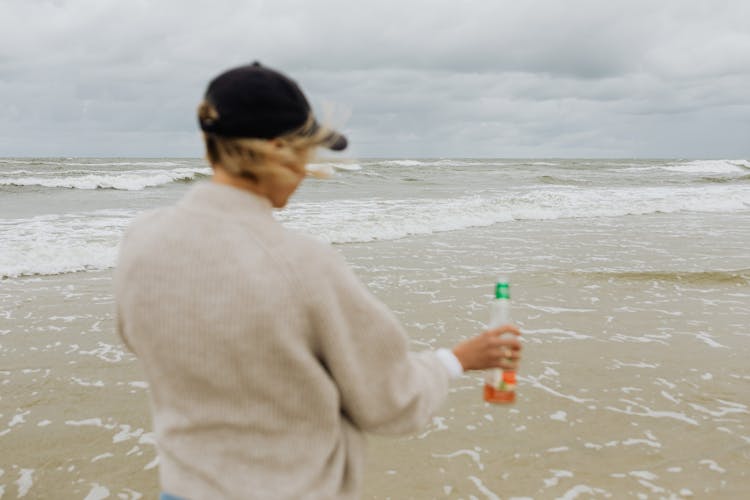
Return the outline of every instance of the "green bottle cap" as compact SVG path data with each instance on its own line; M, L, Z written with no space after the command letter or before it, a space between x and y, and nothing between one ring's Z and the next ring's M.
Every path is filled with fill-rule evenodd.
M509 284L505 282L500 281L496 283L495 294L496 299L510 299Z

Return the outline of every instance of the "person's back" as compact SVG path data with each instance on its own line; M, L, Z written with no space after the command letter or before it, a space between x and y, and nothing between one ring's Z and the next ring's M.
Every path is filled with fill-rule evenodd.
M199 186L177 206L148 214L132 226L123 242L117 279L120 315L128 318L121 333L142 361L150 381L155 430L160 448L162 482L185 485L174 493L189 492L192 498L234 498L251 491L256 498L303 498L307 492L321 498L342 496L353 485L340 483L350 471L345 446L359 446L358 440L344 434L340 421L336 386L315 356L313 335L305 298L311 291L301 263L323 254L314 242L285 231L273 220L269 203L230 187L208 184Z

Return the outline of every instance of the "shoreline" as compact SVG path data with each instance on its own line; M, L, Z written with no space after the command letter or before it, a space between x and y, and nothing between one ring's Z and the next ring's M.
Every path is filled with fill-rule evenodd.
M750 282L739 249L742 233L720 242L727 256L711 255L689 236L674 241L671 254L653 254L639 245L637 219L625 227L588 227L590 221L509 225L372 243L336 245L370 289L394 311L409 333L414 350L449 346L484 327L494 275L510 269L514 319L524 330L525 358L521 369L518 402L510 407L489 405L481 401L481 374L468 374L453 383L448 401L424 431L397 439L371 436L363 498L463 498L486 495L556 498L575 490L593 497L648 495L686 497L737 498L750 487L750 413L745 396L750 376L746 361L750 354ZM154 497L158 491L146 385L137 362L115 336L110 270L0 280L0 448L0 488L11 497L25 487L31 496L83 497L93 491L129 498ZM706 268L736 265L735 277L681 265L680 256L701 254ZM627 257L629 265L603 274L597 259L602 255ZM617 244L605 246L607 235L618 235ZM633 271L648 256L649 266Z

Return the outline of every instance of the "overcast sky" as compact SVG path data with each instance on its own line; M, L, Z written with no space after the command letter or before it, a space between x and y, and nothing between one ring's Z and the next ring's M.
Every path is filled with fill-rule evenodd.
M414 0L267 0L0 0L0 156L202 156L202 148L194 114L208 80L224 69L255 60L284 71L300 83L319 115L327 114L350 138L352 157L658 157L747 159L750 155L750 1L744 0Z

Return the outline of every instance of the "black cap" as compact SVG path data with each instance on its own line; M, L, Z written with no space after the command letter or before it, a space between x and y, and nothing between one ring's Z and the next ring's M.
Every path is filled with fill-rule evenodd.
M263 66L259 62L229 70L219 75L211 81L204 96L205 100L215 108L218 114L216 118L200 117L199 121L201 129L205 132L231 138L248 138L271 139L282 136L304 126L312 112L310 105L301 90L295 82L279 72ZM345 149L347 145L346 137L332 130L323 139L322 144L330 149L338 151ZM321 127L315 120L313 126L306 133L317 133Z

